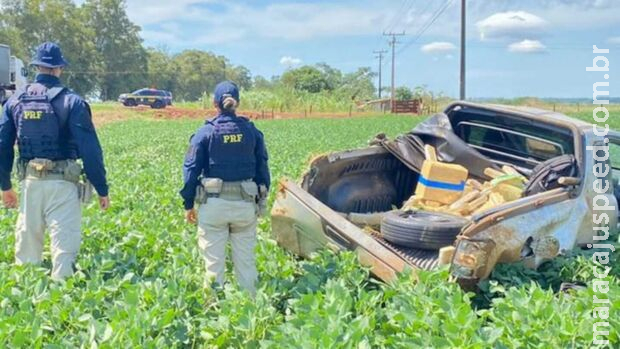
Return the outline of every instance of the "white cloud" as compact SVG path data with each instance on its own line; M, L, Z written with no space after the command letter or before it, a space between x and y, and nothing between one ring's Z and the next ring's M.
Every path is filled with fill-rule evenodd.
M537 36L543 33L547 26L547 21L533 14L523 11L510 11L497 13L477 22L476 25L480 33L481 39L508 38L517 38L527 36Z
M541 43L540 41L536 40L526 40L528 39L522 41L510 44L508 48L509 52L520 53L541 53L546 52L546 46Z
M424 53L431 54L436 53L443 54L451 52L455 50L456 50L456 46L453 44L449 42L432 42L421 47L421 51Z
M300 58L297 58L289 56L283 56L280 60L280 64L289 67L291 67L299 65L303 62L302 61Z
M192 7L201 5L217 3L217 0L176 0L172 1L158 0L148 1L150 0L129 0L127 3L127 13L131 20L141 25L154 24L176 19L183 20L191 19L200 20L200 11L192 10Z
M607 42L611 44L616 44L620 45L620 36L616 37L611 37L607 39Z
M323 37L378 34L391 18L392 8L370 3L358 6L344 3L274 3L266 5L258 5L254 3L233 3L221 0L177 0L172 2L167 0L128 0L128 16L148 32L149 39L156 37L155 33L172 34L176 39L173 43L166 34L161 36L169 43L180 46L185 45L229 43L233 41L254 38L285 40L304 40ZM182 26L184 31L169 30L161 25L172 22Z

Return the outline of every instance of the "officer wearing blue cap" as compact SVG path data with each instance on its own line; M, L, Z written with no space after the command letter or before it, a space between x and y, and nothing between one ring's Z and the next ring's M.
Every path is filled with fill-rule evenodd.
M256 235L257 215L264 214L270 179L268 164L268 157L263 135L248 119L236 115L235 111L239 103L239 91L235 83L224 81L216 86L214 94L214 105L218 111L218 115L204 124L191 139L183 167L184 179L184 186L180 193L183 198L186 211L186 219L191 223L198 223L198 243L206 263L207 279L223 286L224 280L226 243L230 240L232 247L232 256L237 280L243 288L254 294L257 275L254 252L256 244ZM198 216L194 208L195 202L199 203Z
M73 275L73 267L81 242L81 214L80 199L85 202L90 193L90 182L99 194L99 203L102 211L109 207L108 189L102 151L91 117L90 107L83 99L72 91L62 86L59 77L67 64L58 45L46 41L38 47L31 63L38 71L35 81L11 97L4 106L0 120L0 184L3 204L10 208L16 208L19 200L19 213L16 229L15 259L17 264L41 263L45 228L50 232L52 263L52 277L58 279ZM22 188L20 201L12 188L11 175L14 158L14 146L16 142L19 156L15 165ZM87 179L83 179L81 166L75 161L81 157Z

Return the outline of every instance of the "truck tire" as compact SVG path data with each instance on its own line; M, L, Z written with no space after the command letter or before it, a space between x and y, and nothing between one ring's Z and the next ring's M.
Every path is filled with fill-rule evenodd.
M529 196L533 195L560 187L558 180L562 177L573 177L578 175L578 171L576 159L573 155L568 154L553 158L541 163L534 168L524 191L524 196Z
M381 224L381 232L384 239L396 245L414 248L430 250L437 250L445 246L452 245L456 237L464 226L469 223L466 219L445 213L421 211L403 211L397 210L386 213Z

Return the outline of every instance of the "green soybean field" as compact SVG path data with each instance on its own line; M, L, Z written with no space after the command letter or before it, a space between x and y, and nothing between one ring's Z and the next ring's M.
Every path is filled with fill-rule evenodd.
M94 202L84 208L82 248L77 261L77 274L61 283L49 278L50 260L48 248L43 266L17 266L13 265L15 211L2 209L0 216L0 237L5 248L0 249L0 347L5 348L418 348L590 348L593 336L593 289L559 293L560 282L591 282L594 264L589 253L580 250L543 265L537 272L517 264L498 266L491 279L482 283L478 294L464 292L457 284L449 281L447 269L419 273L418 283L406 272L390 285L374 279L352 253L319 252L311 260L302 260L279 248L272 239L269 218L260 220L257 260L260 275L259 290L254 300L230 283L220 292L204 286L204 265L197 246L195 226L187 224L178 190L182 187L181 167L189 138L203 121L194 119L160 120L141 118L107 123L99 129L110 180L112 208L101 213ZM271 198L281 176L298 179L312 156L325 152L365 146L380 131L392 136L409 131L420 117L379 116L362 118L273 120L256 122L266 137L273 181ZM610 276L610 314L620 311L620 266L616 250ZM610 316L610 347L620 347L620 318Z

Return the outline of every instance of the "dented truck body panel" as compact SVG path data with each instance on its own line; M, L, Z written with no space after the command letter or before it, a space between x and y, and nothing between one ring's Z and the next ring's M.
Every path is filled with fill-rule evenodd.
M592 125L559 114L530 108L508 107L458 102L446 108L446 114L461 108L470 107L521 119L528 123L550 125L570 130L574 143L573 151L580 170L578 184L551 190L504 204L472 217L471 223L464 227L454 244L455 248L451 260L451 272L463 284L471 284L488 277L497 264L521 261L532 268L576 247L592 243L596 232L593 218L594 182L597 178L591 169L597 164L586 147L603 144L604 139L593 132ZM335 153L315 159L300 185L287 180L282 180L272 213L273 232L279 245L292 252L308 258L316 250L327 247L336 250L351 250L357 253L362 264L369 267L374 275L385 281L392 280L396 274L407 268L417 269L422 265L413 258L349 221L346 215L334 209L339 203L337 196L350 187L351 183L368 188L375 181L380 183L379 188L389 188L391 184L398 191L415 179L415 175L403 170L391 162L383 147L370 147L357 150ZM609 227L616 227L618 223L618 206L612 184L604 196L608 205ZM313 189L315 182L338 181L347 176L355 179L337 186L335 193ZM394 177L386 178L381 171L389 170L397 173ZM387 202L403 199L401 195L392 196ZM373 202L386 203L371 199L367 207L374 208ZM620 134L612 131L609 136L620 139ZM324 173L326 168L334 169L336 173ZM612 182L611 173L607 179Z
M597 178L591 169L596 165L594 157L586 156L588 146L603 144L604 138L594 134L591 125L579 127L577 133L580 137L577 149L582 149L579 160L581 172L580 184L576 187L558 189L518 200L509 204L510 207L499 207L497 212L481 217L474 217L474 222L464 230L457 239L457 245L451 270L455 276L462 279L480 280L488 277L497 263L507 263L521 261L534 268L559 254L567 252L577 246L584 246L594 241L595 225L593 218L593 200L599 194L594 191L594 182ZM618 204L613 192L612 185L604 196L610 208L608 215L609 219L608 227L616 227L618 223ZM494 247L487 253L477 252L490 240ZM463 240L475 241L476 244L466 242L462 244ZM477 259L469 256L482 256Z
M393 279L398 272L402 272L408 265L406 261L394 252L383 246L359 228L302 189L298 184L288 180L282 180L279 184L276 201L272 210L272 229L279 245L294 253L307 258L319 249L324 248L329 248L335 251L342 250L351 250L356 252L361 263L372 268L373 274L385 281Z

